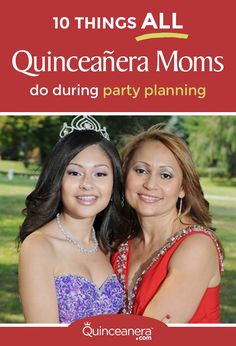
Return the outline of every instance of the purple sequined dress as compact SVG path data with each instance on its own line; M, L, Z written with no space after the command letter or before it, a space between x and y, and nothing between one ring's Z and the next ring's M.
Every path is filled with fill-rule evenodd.
M124 302L124 293L122 287L115 274L111 274L105 281L101 287L99 288L91 281L82 276L78 275L67 274L58 276L55 279L55 284L57 293L59 316L60 323L69 323L86 317L104 314L114 314L119 312L123 306Z

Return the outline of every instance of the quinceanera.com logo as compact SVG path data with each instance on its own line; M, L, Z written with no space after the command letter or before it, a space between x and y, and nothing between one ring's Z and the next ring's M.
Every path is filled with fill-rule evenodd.
M137 340L142 341L151 341L152 339L152 332L153 328L106 328L101 326L93 328L91 325L91 322L84 322L84 326L82 330L83 335L90 338L103 336L116 337L133 337Z

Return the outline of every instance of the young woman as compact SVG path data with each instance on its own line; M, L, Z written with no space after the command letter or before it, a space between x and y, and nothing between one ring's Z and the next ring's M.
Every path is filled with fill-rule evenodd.
M93 118L86 116L79 120L75 118L70 126L66 126L63 130L64 137L57 143L43 168L35 190L26 198L26 217L21 228L19 237L21 242L19 264L19 283L21 299L26 322L33 323L69 323L84 317L102 314L118 313L122 307L124 299L122 287L112 269L110 262L110 252L114 250L119 243L125 239L123 223L121 213L122 175L119 156L115 148L108 139L108 135Z
M211 228L211 218L208 207L208 203L204 198L198 177L188 147L180 138L157 127L153 127L147 131L133 138L124 150L123 161L126 200L131 207L130 214L130 228L131 236L129 241L121 245L118 252L113 256L113 263L115 271L119 277L126 291L126 300L125 313L137 314L155 318L161 320L166 316L171 319L171 323L218 323L220 319L219 302L220 274L222 270L222 249L220 244Z

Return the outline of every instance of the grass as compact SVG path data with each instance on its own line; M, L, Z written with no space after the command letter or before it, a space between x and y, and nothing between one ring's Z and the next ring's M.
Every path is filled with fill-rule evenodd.
M204 189L204 193L208 195L212 195L223 196L225 197L225 200L227 200L227 197L235 197L236 199L236 182L235 180L229 181L222 179L218 179L210 180L206 178L201 178L201 183Z
M235 207L236 203L236 186L235 182L225 182L225 187L222 180L216 181L210 181L205 178L201 180L204 192L208 198L210 205L214 226L216 227L216 231L223 245L225 252L224 271L222 276L221 295L221 318L223 323L236 323L236 245L236 211ZM220 196L222 199L217 199L213 196Z
M18 294L17 277L17 266L18 256L15 245L15 239L17 235L19 227L23 219L21 211L24 206L24 200L27 194L31 191L35 181L25 177L16 176L13 181L8 181L6 176L0 176L0 267L0 323L18 323L23 322L23 317ZM209 198L215 226L226 252L225 269L222 278L221 301L221 318L223 323L236 323L236 226L236 221L235 204L227 197L236 198L236 187L234 183L211 182L204 178L202 181L204 191L207 195L214 196L222 196L222 199L217 199L213 197Z
M33 174L37 173L39 168L37 164L33 163L30 163L28 168L25 167L23 163L24 162L19 161L1 160L0 161L0 172L4 172L7 173L9 169L15 170L14 171L15 173L22 174L28 174L32 173Z
M15 323L24 322L18 294L18 288L17 267L18 257L15 240L18 232L19 226L23 219L21 212L24 206L24 201L25 197L32 189L34 182L28 178L15 177L13 181L8 181L6 176L0 176L0 249L1 247L0 256L0 323Z

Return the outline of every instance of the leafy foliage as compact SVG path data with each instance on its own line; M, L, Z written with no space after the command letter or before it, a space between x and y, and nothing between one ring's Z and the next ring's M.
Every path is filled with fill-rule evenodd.
M218 176L230 178L236 176L236 117L230 116L134 116L130 115L126 116L109 116L95 116L104 126L106 126L112 140L117 147L121 149L124 143L124 138L131 134L135 134L155 124L162 122L166 123L166 129L174 132L186 140L190 147L199 172L206 173L210 176ZM34 148L39 148L39 162L43 161L58 139L58 134L64 122L70 123L73 116L0 116L0 153L3 159L14 160L22 160L27 167L29 163L29 157L32 157L32 152Z
M33 149L37 146L39 148L40 158L41 163L58 140L58 135L65 121L69 124L74 116L2 116L0 119L0 152L2 159L9 160L21 160L28 166L28 161ZM164 121L167 122L170 117L163 117L125 116L101 116L96 117L102 125L107 127L112 141L119 147L123 134L134 134L142 130L146 129L153 124Z
M187 135L187 138L195 161L199 169L208 168L208 172L210 176L220 176L230 178L234 177L236 174L236 117L230 116L196 116L194 117L183 117L182 122L183 127Z

